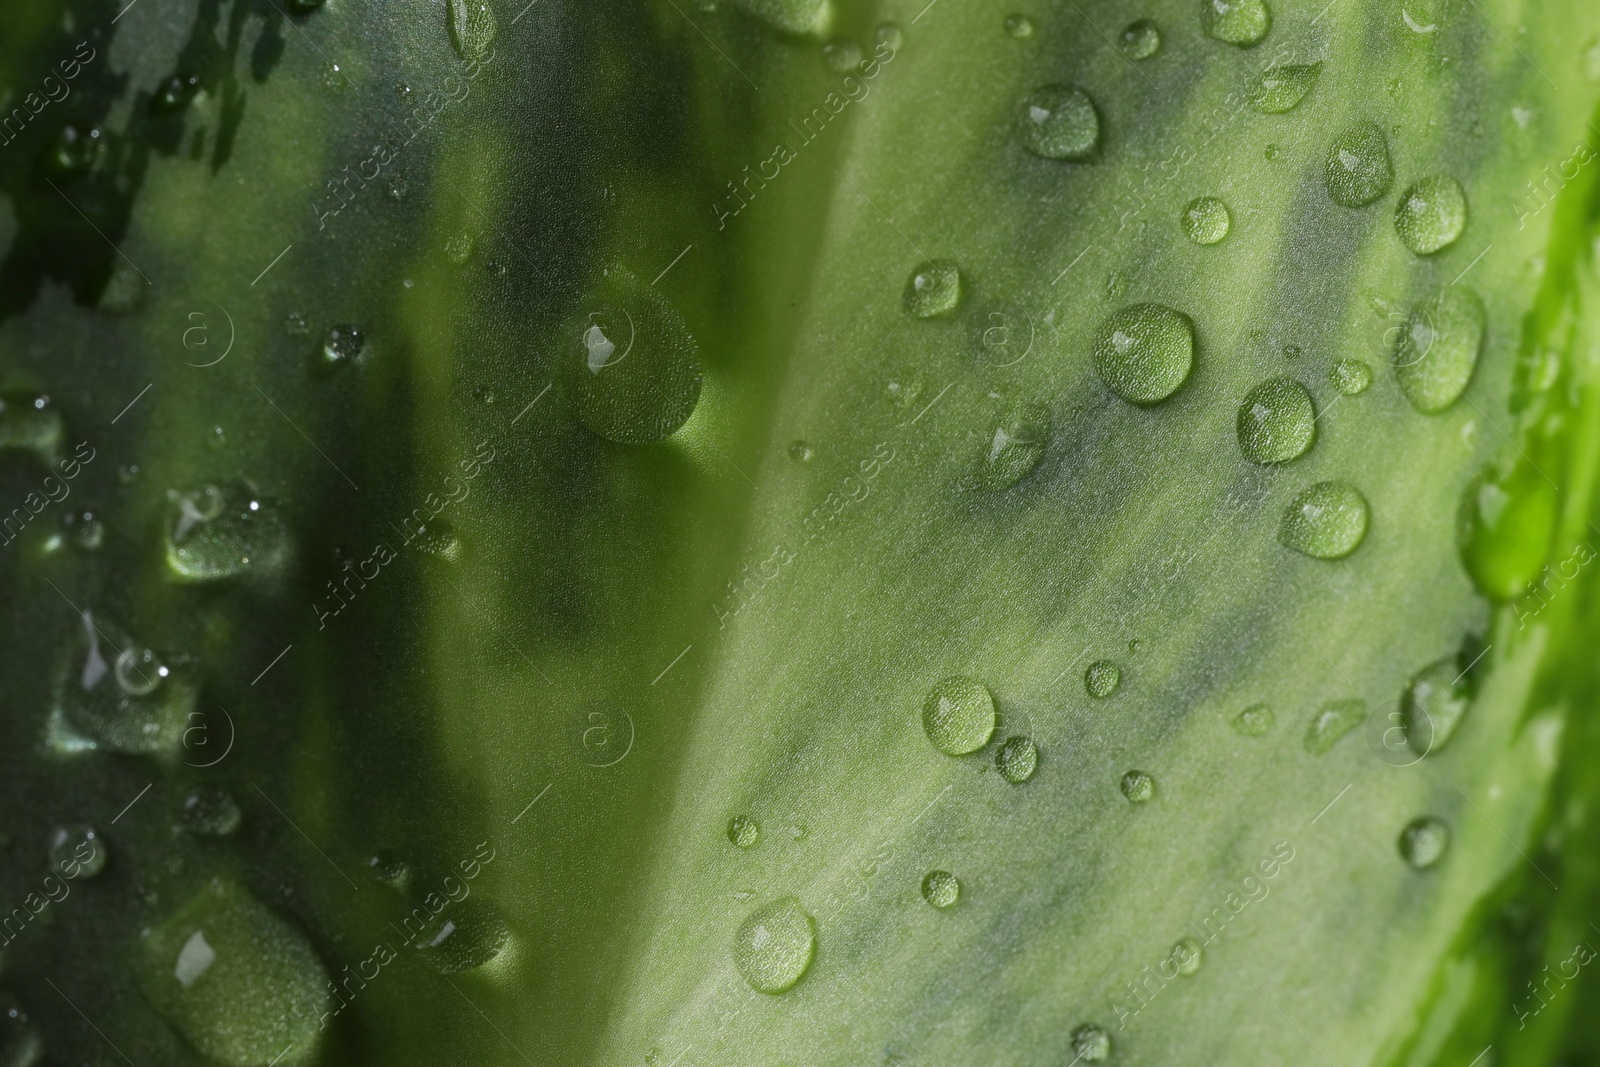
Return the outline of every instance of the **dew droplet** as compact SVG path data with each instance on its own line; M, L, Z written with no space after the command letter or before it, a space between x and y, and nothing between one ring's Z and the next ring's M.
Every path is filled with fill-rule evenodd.
M1347 396L1353 396L1362 393L1370 386L1372 378L1371 367L1365 362L1358 359L1346 358L1336 362L1330 372L1330 380L1341 393Z
M774 901L753 913L739 928L734 941L734 961L741 975L754 990L769 994L780 994L789 990L805 975L814 957L816 945L816 930L813 918L795 897L785 897Z
M180 581L193 582L213 581L250 572L267 574L281 566L290 554L290 537L278 507L242 479L221 488L209 484L188 492L168 491L165 557L169 572Z
M1395 226L1401 241L1416 255L1430 255L1452 245L1460 235L1466 223L1467 207L1464 190L1454 178L1442 174L1423 178L1411 186L1401 197L1395 212Z
M1142 804L1151 800L1155 793L1155 783L1153 778L1145 772L1130 769L1120 780L1120 789L1129 801L1136 804Z
M402 858L389 850L385 850L377 853L368 859L368 870L373 879L382 884L398 889L403 889L409 882L411 875L411 866Z
M105 868L108 857L107 846L91 825L79 823L57 826L50 835L48 854L50 868L69 878L94 878Z
M480 59L488 50L496 35L497 22L492 10L484 0L448 0L449 34L452 46L461 58L468 61Z
M1385 195L1393 184L1393 171L1385 137L1381 129L1372 122L1361 122L1347 128L1334 140L1326 157L1324 177L1327 191L1335 202L1345 207L1356 208L1369 204Z
M891 52L897 52L904 44L904 32L898 24L891 22L882 22L874 29L874 41L875 45L889 48Z
M511 941L511 931L504 918L495 906L474 896L460 901L432 918L410 944L434 970L441 974L456 974L484 966L503 952Z
M1560 509L1559 494L1528 457L1515 456L1485 467L1465 488L1457 524L1457 541L1464 568L1479 591L1489 599L1506 603L1526 593L1543 571Z
M226 790L214 785L207 784L195 787L186 794L181 803L180 818L183 828L190 833L201 836L226 837L236 832L242 820L242 813L236 801Z
M330 329L317 353L314 369L321 374L328 374L358 361L362 355L365 347L365 339L361 330L351 325L339 325Z
M158 114L173 114L182 110L193 100L199 90L199 79L193 75L184 76L173 75L161 83L151 100L152 110Z
M1033 22L1027 16L1020 14L1013 14L1006 17L1004 27L1007 34L1015 39L1025 39L1030 38L1034 35L1035 29Z
M65 426L58 408L45 394L26 391L9 391L0 394L0 449L13 449L29 453L47 466L54 465L61 456L65 437Z
M1468 287L1450 286L1440 290L1413 309L1399 333L1391 357L1401 391L1416 410L1424 414L1435 414L1449 408L1464 392L1472 376L1487 327L1486 314L1482 301Z
M1324 755L1345 735L1360 725L1366 718L1367 710L1365 702L1359 699L1346 699L1327 702L1318 708L1311 721L1304 739L1304 746L1307 752L1314 755Z
M1248 95L1250 105L1260 112L1272 114L1286 113L1296 108L1315 86L1321 73L1322 64L1318 62L1309 64L1293 64L1273 66L1262 72L1251 84Z
M1035 90L1025 102L1019 125L1022 141L1027 150L1039 157L1054 160L1082 161L1091 157L1098 145L1100 134L1100 120L1092 99L1080 88L1063 85L1050 85Z
M1256 737L1266 734L1274 725L1275 717L1270 707L1263 703L1249 706L1237 714L1231 721L1233 728L1242 735Z
M64 752L80 752L98 747L129 754L174 754L180 749L198 693L188 670L168 662L107 619L84 610L74 641L60 668L50 731L51 745Z
M1110 661L1102 660L1091 663L1084 673L1085 688L1089 695L1097 699L1103 699L1115 693L1120 683L1120 669Z
M929 740L939 751L952 756L960 756L982 749L989 741L995 728L995 710L991 695L983 684L969 677L952 675L935 685L923 704L922 723Z
M1036 744L1029 738L1022 736L1013 736L1005 741L996 753L996 766L1002 777L1011 784L1022 784L1031 779L1036 771L1038 763L1038 750Z
M1215 245L1225 238L1230 229L1231 219L1226 205L1218 197L1202 196L1191 201L1184 210L1181 221L1185 235L1195 244L1205 246Z
M1329 481L1316 484L1302 491L1286 509L1279 527L1278 538L1281 544L1316 559L1333 560L1347 556L1359 546L1366 534L1369 522L1369 508L1364 496L1350 484L1339 481Z
M814 456L814 450L803 440L796 440L789 445L788 452L790 458L797 462L804 463L809 462Z
M1258 43L1265 37L1271 26L1271 14L1264 0L1201 0L1200 12L1202 29L1209 36L1217 40L1243 47L1249 47Z
M46 155L46 163L49 169L61 178L76 178L87 174L94 166L100 156L102 146L106 139L98 126L80 127L74 124L67 124L61 128L51 143Z
M1112 1050L1111 1038L1105 1030L1095 1024L1083 1024L1076 1028L1071 1035L1073 1051L1078 1061L1089 1063L1103 1062L1109 1058Z
M924 319L942 316L954 310L961 298L961 276L957 265L950 260L936 259L921 263L908 278L903 293L903 303L906 311L915 317Z
M1138 60L1152 57L1160 50L1162 39L1159 29L1155 23L1148 19L1138 19L1127 25L1119 34L1119 45L1124 55L1131 59Z
M565 371L575 394L577 417L590 430L605 439L624 444L649 444L670 437L690 419L701 395L702 375L697 362L700 346L675 308L660 293L618 268L612 268L590 294L583 314L572 324Z
M1404 827L1398 839L1398 849L1404 861L1416 870L1425 870L1435 865L1442 859L1450 840L1450 832L1446 823L1436 817L1424 816L1413 820Z
M1187 316L1165 305L1147 303L1127 306L1109 316L1097 332L1092 350L1096 371L1109 389L1125 400L1140 405L1154 404L1172 395L1185 382L1193 366L1194 344L1193 325Z
M470 257L474 246L474 240L472 234L465 232L459 232L448 238L444 249L447 260L456 265L465 264Z
M802 35L823 33L833 16L833 4L828 0L734 0L738 7L769 24L775 29L787 34Z
M1170 956L1179 976L1190 977L1198 972L1203 962L1203 953L1201 943L1191 937L1184 937L1173 945Z
M957 877L948 871L936 870L930 872L922 879L921 892L928 904L938 909L945 909L954 905L959 899L961 885Z
M34 1067L44 1058L45 1046L36 1026L32 1023L19 1001L10 992L0 991L0 1067Z
M1410 681L1401 699L1401 725L1408 746L1420 757L1441 750L1453 735L1468 707L1470 697L1463 682L1465 675L1454 656L1438 660L1419 671Z
M1316 416L1311 396L1299 382L1290 377L1277 377L1260 384L1248 394L1237 411L1236 434L1242 454L1251 461L1263 465L1288 462L1304 454L1314 442Z
M760 834L760 826L756 820L746 815L737 815L732 818L727 829L727 836L729 841L740 849L751 849L759 842Z
M271 1064L315 1062L319 1043L319 1021L329 1005L331 982L304 934L272 912L234 882L214 879L170 916L142 933L141 985L150 1002L203 1057L234 1067L266 1067Z
M1032 471L1038 464L1048 443L1051 421L1048 409L1039 404L1019 403L1012 406L997 419L994 429L977 442L970 478L973 487L983 492L995 492L1011 487Z
M825 64L832 70L839 72L848 72L859 66L863 58L860 46L853 40L847 37L840 36L831 38L822 46L822 53Z

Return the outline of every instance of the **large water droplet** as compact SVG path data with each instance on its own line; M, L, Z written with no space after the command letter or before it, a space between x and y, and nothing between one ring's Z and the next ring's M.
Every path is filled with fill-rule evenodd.
M1193 200L1186 206L1181 220L1184 233L1193 243L1203 246L1213 245L1224 239L1229 231L1231 222L1227 207L1218 197L1204 196Z
M1391 357L1400 389L1414 408L1424 414L1435 414L1448 408L1462 395L1472 376L1487 327L1484 305L1474 292L1464 286L1449 286L1433 294L1410 313L1397 340Z
M425 925L411 945L434 970L442 974L456 974L481 967L499 955L511 941L511 931L497 907L473 896L457 903L451 902Z
M741 975L752 988L762 993L779 994L792 988L805 974L814 958L816 943L815 921L796 898L786 897L774 901L753 913L739 928L734 941L734 961Z
M1200 13L1202 30L1212 38L1242 47L1250 47L1260 42L1267 34L1271 25L1270 11L1263 0L1201 0Z
M1125 27L1119 36L1119 47L1128 58L1136 60L1145 59L1155 55L1161 47L1162 39L1157 25L1149 19L1138 19Z
M1325 703L1317 711L1311 721L1304 739L1304 746L1307 752L1314 755L1322 755L1329 751L1341 738L1360 725L1366 718L1367 710L1365 702L1359 699L1344 699Z
M1097 332L1093 347L1093 356L1096 370L1109 389L1128 402L1142 405L1156 403L1172 395L1186 380L1193 366L1194 344L1193 325L1187 316L1165 305L1146 303L1127 306L1109 316Z
M76 823L56 827L51 833L48 850L49 866L69 878L94 878L105 868L108 858L107 845L91 825Z
M319 1023L329 1007L327 974L304 935L272 912L234 882L215 879L163 921L143 933L141 984L152 1005L204 1056L231 1067L261 1067L314 1061L319 1043Z
M958 877L947 871L935 870L929 872L921 882L921 891L924 899L935 908L944 909L953 906L959 899L961 887Z
M971 465L970 484L979 491L994 492L1011 487L1032 471L1038 464L1048 443L1051 421L1048 409L1039 404L1017 403L1005 410L996 421L995 427L974 443L976 454Z
M738 815L731 818L727 831L728 840L740 849L751 849L760 841L760 824L754 819L745 815Z
M1125 797L1131 802L1137 804L1145 803L1153 799L1155 792L1155 781L1149 774L1138 770L1130 770L1121 778L1119 786Z
M1398 839L1398 848L1401 856L1413 869L1422 870L1432 867L1442 859L1448 847L1450 836L1449 828L1442 820L1428 815L1413 820L1404 827Z
M988 743L994 731L996 718L992 696L983 684L969 677L953 676L939 682L924 701L922 712L923 727L930 741L939 751L952 756L964 755L978 750Z
M186 831L195 835L223 837L231 835L237 830L242 820L242 813L237 803L227 791L217 786L208 784L195 787L183 798L180 814L181 824Z
M1361 492L1343 481L1328 481L1313 485L1300 493L1287 508L1280 523L1278 538L1283 545L1317 559L1332 560L1343 558L1353 552L1364 539L1369 523L1369 507Z
M1419 180L1402 195L1396 209L1395 226L1400 239L1416 255L1429 255L1448 247L1459 237L1466 223L1467 207L1464 191L1454 177L1434 175Z
M1261 112L1275 114L1288 112L1298 106L1317 83L1322 67L1321 62L1307 64L1293 64L1273 66L1264 71L1254 80L1249 90L1249 100L1252 107Z
M1330 146L1325 165L1325 184L1330 197L1339 205L1355 208L1371 203L1388 193L1393 181L1393 170L1384 133L1375 123L1361 122L1345 129Z
M172 574L182 581L199 582L222 579L247 572L260 574L272 571L282 565L290 554L290 538L278 508L247 481L235 481L222 488L209 485L187 492L170 491L166 527L165 559Z
M1038 750L1036 745L1031 739L1021 736L1015 736L1006 740L996 753L996 766L1003 779L1013 784L1020 784L1029 780L1036 772L1038 761Z
M1100 120L1093 101L1082 89L1073 86L1051 85L1036 90L1026 99L1019 125L1022 142L1029 152L1046 159L1080 161L1090 158L1098 145L1100 134Z
M1270 730L1275 723L1275 715L1267 704L1256 704L1248 707L1237 714L1231 721L1233 728L1242 735L1253 737L1262 736Z
M1237 438L1241 451L1246 458L1259 464L1285 463L1304 454L1314 442L1316 416L1311 396L1299 382L1290 377L1277 377L1264 382L1249 393L1239 407L1236 422Z
M577 416L587 428L607 440L627 444L647 444L665 439L687 423L701 396L702 376L697 361L699 346L679 313L656 291L614 266L590 295L583 314L570 328L565 370L576 397Z
M1463 682L1464 674L1454 656L1437 661L1419 671L1411 680L1401 700L1401 725L1408 745L1419 757L1441 750L1453 735L1468 707L1469 695Z
M187 670L169 663L110 621L87 610L81 616L75 642L63 662L58 677L51 740L56 748L70 752L101 747L128 754L173 754L180 748L196 699L196 687Z
M1465 489L1457 525L1458 544L1465 569L1479 591L1494 601L1510 601L1528 591L1539 577L1546 561L1560 506L1557 490L1528 457L1516 456L1500 463L1488 465Z
M948 314L955 309L961 299L961 276L958 266L950 260L936 259L921 263L908 278L903 293L903 304L907 312L918 318L932 318Z
M449 33L452 46L461 58L467 60L477 60L487 52L495 37L497 30L497 22L493 11L484 0L448 0Z
M1073 1051L1077 1061L1092 1063L1103 1062L1109 1058L1112 1050L1112 1044L1109 1034L1099 1026L1092 1024L1083 1024L1076 1028L1071 1035Z
M1113 662L1102 660L1091 663L1084 673L1085 688L1090 696L1099 699L1111 696L1120 685L1120 670Z
M1372 373L1370 366L1362 360L1347 358L1337 361L1330 372L1330 379L1338 390L1346 396L1354 396L1363 392L1371 385Z

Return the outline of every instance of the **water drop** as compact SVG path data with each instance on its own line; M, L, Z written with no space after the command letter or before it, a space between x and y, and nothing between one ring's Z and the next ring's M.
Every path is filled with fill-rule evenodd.
M1321 62L1307 64L1294 64L1273 66L1264 71L1253 81L1249 90L1249 100L1252 107L1261 112L1272 114L1286 113L1297 107L1317 83L1322 67Z
M1249 47L1258 43L1265 37L1271 26L1271 14L1263 0L1201 0L1200 14L1203 31L1212 38L1242 47Z
M1401 701L1401 725L1408 745L1419 757L1441 750L1453 735L1468 707L1469 697L1463 681L1465 675L1455 657L1445 657L1425 667L1411 679Z
M411 865L393 852L385 850L373 855L368 861L368 869L371 876L380 883L401 890L409 883L411 876Z
M1330 196L1336 203L1349 208L1357 208L1373 202L1386 194L1393 183L1393 170L1384 133L1375 123L1361 122L1347 128L1335 139L1327 154L1324 173L1325 185Z
M950 260L936 259L921 263L908 278L903 293L903 304L907 312L915 317L924 319L942 316L954 310L961 298L961 276L957 265Z
M996 754L996 766L1002 777L1011 784L1021 784L1031 779L1036 771L1038 763L1038 750L1036 745L1031 739L1021 736L1013 736L1005 741Z
M45 394L26 391L0 392L0 449L13 449L29 453L46 465L53 465L61 455L65 434L64 422L56 405Z
M97 161L105 139L99 126L82 128L71 123L62 127L50 145L46 157L48 168L61 178L76 178L88 173Z
M448 0L449 35L452 46L463 60L478 60L487 52L495 37L497 30L497 22L492 10L484 0Z
M57 827L51 833L48 850L49 867L68 878L94 878L105 868L108 857L107 847L92 826L85 824L71 824Z
M939 751L952 756L965 755L980 749L989 742L995 727L995 710L991 695L983 684L969 677L953 676L939 682L924 701L922 712L923 727L930 741Z
M184 76L174 75L162 82L151 101L152 110L158 114L172 114L182 110L193 100L199 90L199 79L193 75Z
M147 998L202 1056L232 1067L267 1067L268 1063L295 1064L315 1061L319 1043L319 1022L329 1004L329 983L325 970L304 935L268 909L234 882L214 879L166 919L143 932L141 982Z
M1013 14L1006 17L1004 27L1007 34L1014 39L1024 39L1031 38L1035 32L1034 24L1027 16L1020 14Z
M891 22L886 22L878 24L874 31L874 41L875 45L889 48L891 52L896 52L903 46L904 38L904 32L898 24Z
M1274 143L1269 143L1264 150L1264 157L1269 161L1274 161L1279 158L1281 151L1278 145Z
M1093 355L1096 370L1108 388L1130 403L1145 405L1156 403L1173 394L1186 380L1193 366L1194 346L1193 325L1187 316L1165 305L1146 303L1128 306L1112 314L1101 326L1095 337Z
M726 832L729 841L740 849L749 849L755 847L760 837L760 827L758 822L749 816L739 815L731 819Z
M1467 209L1464 191L1456 179L1443 175L1433 175L1414 183L1402 196L1395 211L1395 227L1402 242L1416 255L1427 255L1440 251L1455 242L1465 226Z
M1346 358L1336 362L1330 372L1330 380L1343 395L1352 396L1362 393L1370 386L1372 378L1371 367L1365 362L1358 359Z
M825 64L831 69L837 72L848 72L859 66L863 58L860 46L850 38L841 36L829 39L821 48Z
M1103 699L1115 693L1120 683L1120 670L1113 662L1103 660L1092 663L1086 670L1084 677L1086 691L1094 698Z
M1139 19L1127 25L1121 32L1119 39L1119 45L1124 55L1133 60L1145 59L1155 55L1161 47L1162 39L1157 25L1149 19Z
M10 992L0 991L0 1067L33 1067L40 1062L44 1054L44 1043L36 1027L30 1020L19 1001Z
M1256 704L1248 707L1237 714L1231 721L1233 728L1242 735L1253 737L1261 736L1268 732L1275 723L1275 715L1267 704Z
M1090 158L1098 145L1100 133L1100 120L1093 101L1083 90L1073 86L1051 85L1035 90L1025 102L1019 125L1023 145L1033 154L1045 159L1079 161Z
M98 747L129 754L173 754L179 749L196 701L196 687L187 670L169 663L107 619L84 610L74 644L63 663L57 682L56 704L52 714L52 744L65 751L74 752Z
M1561 506L1558 493L1528 456L1517 456L1487 466L1466 486L1457 523L1458 544L1464 568L1480 592L1494 601L1508 602L1526 593L1542 573Z
M1179 976L1190 977L1198 972L1203 962L1202 946L1195 938L1186 937L1181 939L1173 945L1170 956Z
M1450 834L1448 826L1439 818L1424 816L1413 820L1404 827L1398 839L1398 849L1405 862L1415 869L1424 870L1433 866L1441 860L1449 844Z
M832 18L833 5L829 0L733 0L737 5L748 13L762 20L783 33L800 35L821 33Z
M815 956L816 932L814 919L794 897L779 898L754 912L739 928L734 940L734 961L741 975L752 988L762 993L779 994L791 989L805 974Z
M1037 466L1047 446L1051 425L1050 412L1042 405L1018 402L997 418L995 428L976 442L976 454L972 461L970 479L972 486L980 491L993 492L1005 489L1017 483Z
M1300 382L1288 377L1277 377L1264 382L1249 393L1239 407L1236 420L1236 432L1240 449L1245 458L1262 465L1288 462L1304 454L1314 442L1316 416L1311 396Z
M1073 1051L1078 1061L1089 1063L1103 1062L1109 1058L1112 1050L1112 1043L1110 1037L1104 1029L1093 1024L1083 1024L1076 1028L1071 1035Z
M226 837L236 832L242 820L242 813L234 798L225 790L217 786L208 784L195 787L186 794L181 803L180 818L183 828L190 833L201 836Z
M961 887L959 880L951 873L940 869L929 872L923 879L921 885L921 892L927 903L938 909L945 909L954 905L959 898Z
M471 234L463 231L455 234L447 240L444 249L447 260L456 265L465 264L470 257L474 246L474 240Z
M1350 484L1339 481L1328 481L1313 485L1300 493L1286 509L1279 527L1278 538L1283 545L1317 559L1332 560L1343 558L1353 552L1364 539L1369 523L1369 508L1364 496Z
M1229 233L1231 221L1227 206L1217 197L1203 196L1192 200L1186 207L1182 216L1182 226L1185 234L1193 243L1203 246L1215 245Z
M220 488L211 484L187 492L169 491L166 530L165 560L172 575L182 582L208 582L247 573L269 573L282 565L290 554L290 536L278 508L250 484L241 480Z
M1304 739L1304 746L1307 752L1314 755L1324 755L1345 735L1360 725L1366 718L1367 710L1365 702L1359 699L1347 699L1327 702L1318 709L1311 721Z
M476 969L488 963L503 952L511 940L511 932L504 918L496 907L474 896L455 903L432 919L410 944L437 973L448 975Z
M327 374L357 361L365 349L365 339L361 330L351 325L339 325L330 329L316 355L314 369L321 374Z
M697 361L700 347L676 309L657 292L618 268L611 269L590 294L585 313L571 326L566 372L576 396L577 416L585 426L604 439L625 444L647 444L665 439L682 427L694 411L701 394L702 376Z
M1469 288L1449 285L1415 307L1398 333L1391 360L1402 392L1417 412L1434 415L1450 407L1464 392L1472 376L1487 327L1486 314L1482 301Z
M1154 797L1155 789L1154 779L1146 773L1138 770L1130 770L1120 780L1120 789L1128 800L1133 803L1140 804L1148 802Z
M797 462L805 463L810 461L814 455L813 449L803 440L796 440L789 445L788 452L790 458Z

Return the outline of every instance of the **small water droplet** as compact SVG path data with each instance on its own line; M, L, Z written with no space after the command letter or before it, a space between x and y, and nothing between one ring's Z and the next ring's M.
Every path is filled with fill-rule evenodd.
M292 336L302 336L309 333L309 325L303 313L296 311L290 311L285 315L284 322L285 331Z
M1454 734L1469 705L1469 697L1462 672L1455 656L1438 660L1419 671L1410 681L1401 699L1401 726L1410 749L1420 757L1441 750Z
M1005 741L996 754L996 766L1002 777L1011 784L1022 784L1031 779L1036 771L1038 763L1038 750L1036 745L1031 739L1021 736L1013 736Z
M1121 791L1130 802L1137 804L1143 804L1149 801L1154 797L1155 789L1154 779L1146 773L1138 770L1130 770L1121 778L1120 785Z
M1250 47L1263 40L1271 27L1271 14L1264 0L1201 0L1200 13L1202 29L1209 36L1217 40L1243 47Z
M1089 1063L1104 1062L1109 1058L1112 1050L1111 1038L1105 1030L1095 1024L1083 1024L1076 1028L1071 1035L1073 1051L1078 1061Z
M234 799L226 790L214 785L207 784L198 786L188 792L183 798L179 816L183 828L190 833L201 836L223 837L232 835L238 828L242 820L242 812Z
M930 872L922 879L921 892L928 904L938 909L945 909L954 905L959 899L961 885L957 877L948 871L936 870Z
M61 752L76 753L99 747L128 754L173 754L179 749L196 701L196 687L186 669L173 665L106 618L84 610L76 640L61 664L50 731L50 743Z
M1127 25L1119 36L1119 45L1124 55L1131 59L1140 60L1154 56L1160 49L1162 42L1160 31L1156 24L1148 19L1139 19Z
M496 35L497 22L492 10L484 0L448 0L449 33L452 46L463 60L475 60L481 58L488 50Z
M1299 382L1289 376L1268 379L1249 393L1239 407L1236 420L1236 435L1242 455L1253 462L1264 465L1289 462L1304 454L1314 443L1316 415L1311 396Z
M1281 153L1279 146L1274 143L1269 143L1264 150L1264 156L1269 161L1274 161L1278 159Z
M1231 721L1233 728L1242 735L1256 737L1266 734L1275 723L1275 717L1270 707L1263 703L1249 706L1237 714Z
M1125 400L1140 405L1154 404L1172 395L1186 380L1193 365L1194 345L1193 325L1187 316L1165 305L1147 303L1127 306L1105 319L1095 337L1093 355L1096 370L1108 388Z
M1447 247L1457 240L1466 224L1467 208L1464 190L1454 178L1443 175L1431 175L1420 180L1407 189L1400 199L1395 212L1395 224L1398 235L1407 248L1418 255L1430 255Z
M151 107L158 114L172 114L182 110L189 105L199 91L199 78L193 75L184 76L173 75L161 83L152 98Z
M48 851L49 867L68 878L93 878L103 871L107 863L108 853L105 843L91 825L76 823L57 827L51 833Z
M193 582L213 581L243 574L271 572L283 564L290 554L290 538L278 508L247 482L240 480L221 488L210 484L188 492L168 491L165 557L169 570L179 580Z
M891 22L885 22L879 24L874 31L874 41L875 45L889 48L891 52L897 52L904 44L904 32L898 24Z
M1038 404L1018 403L1001 413L993 429L980 436L975 445L969 480L973 488L985 492L996 492L1013 486L1037 466L1048 443L1051 421L1048 409Z
M43 1058L45 1050L44 1042L36 1027L30 1020L19 1001L10 992L0 991L0 1067L35 1067Z
M736 966L743 978L754 990L773 995L787 992L805 975L815 955L816 929L814 920L795 897L779 898L754 912L740 927L735 937L733 953Z
M504 951L511 941L511 930L496 907L474 896L462 900L436 916L424 927L410 944L434 970L441 974L456 974L484 966Z
M810 462L814 455L813 449L803 440L796 440L789 445L788 452L790 458L797 462L805 463Z
M1205 246L1215 245L1225 238L1230 229L1231 219L1227 208L1223 201L1215 197L1204 196L1192 200L1184 210L1181 221L1185 235L1195 244Z
M1366 718L1367 710L1365 702L1359 699L1345 699L1324 703L1315 713L1308 727L1304 740L1304 746L1307 752L1314 755L1324 755L1345 735L1360 725Z
M1294 64L1273 66L1262 72L1250 86L1249 101L1256 110L1271 114L1285 113L1297 107L1317 83L1322 67L1322 63Z
M935 685L923 703L922 723L929 740L939 751L952 756L965 755L983 748L989 741L994 731L996 720L993 700L987 688L975 679L963 676L951 676Z
M1413 309L1398 333L1391 360L1402 392L1414 408L1422 414L1436 414L1449 408L1464 392L1474 371L1487 327L1485 306L1475 293L1464 286L1450 286L1438 291Z
M918 318L932 318L944 315L954 310L961 298L961 276L957 265L950 260L936 259L921 263L907 279L903 294L903 303L907 312Z
M1334 560L1347 556L1359 546L1366 534L1369 522L1369 507L1359 490L1342 481L1328 481L1316 484L1302 491L1286 509L1279 527L1278 540L1285 546L1317 559Z
M1019 124L1022 141L1028 151L1042 158L1054 160L1081 161L1091 157L1099 144L1100 122L1095 105L1087 93L1075 86L1051 85L1035 90L1025 102Z
M465 264L470 257L474 246L474 240L472 234L465 232L459 232L448 239L444 249L447 260L456 265Z
M1115 663L1105 660L1091 663L1084 673L1085 688L1089 695L1097 699L1104 699L1115 693L1120 684L1120 670Z
M85 175L92 169L99 158L102 146L106 139L98 126L80 127L74 124L66 124L57 134L48 149L46 159L49 169L61 178L76 178Z
M746 815L737 815L731 819L726 832L729 841L740 849L751 849L759 842L760 834L760 826L756 820Z
M1440 819L1428 815L1413 820L1404 827L1398 839L1398 849L1404 861L1416 870L1425 870L1437 864L1443 857L1449 845L1450 833L1448 826Z
M1035 32L1034 24L1027 16L1020 14L1013 14L1006 17L1004 24L1006 33L1014 39L1024 39L1031 38Z
M368 869L371 876L380 883L398 889L403 889L409 883L411 875L411 865L391 851L384 850L374 855L368 860Z
M1190 977L1197 973L1201 967L1203 960L1202 946L1195 938L1186 937L1173 944L1170 956L1180 977Z
M1393 170L1385 136L1375 123L1361 122L1347 128L1333 141L1326 158L1324 174L1326 190L1335 202L1345 207L1356 208L1369 204L1385 195L1393 184Z
M1352 396L1362 393L1371 385L1372 373L1370 366L1362 360L1347 358L1337 361L1330 372L1330 380L1343 395Z
M825 64L831 69L837 72L848 72L859 66L863 58L860 46L850 38L841 36L829 39L821 48Z
M1493 600L1507 603L1526 593L1541 574L1548 557L1550 541L1560 513L1560 495L1528 457L1515 454L1485 467L1465 488L1457 525L1458 546L1464 567L1479 592Z
M53 466L61 456L65 435L65 426L57 406L44 394L27 391L0 392L0 449L14 449L30 453L46 466Z
M351 325L339 325L330 329L317 353L316 368L320 373L329 373L359 360L365 350L365 338L361 330Z

